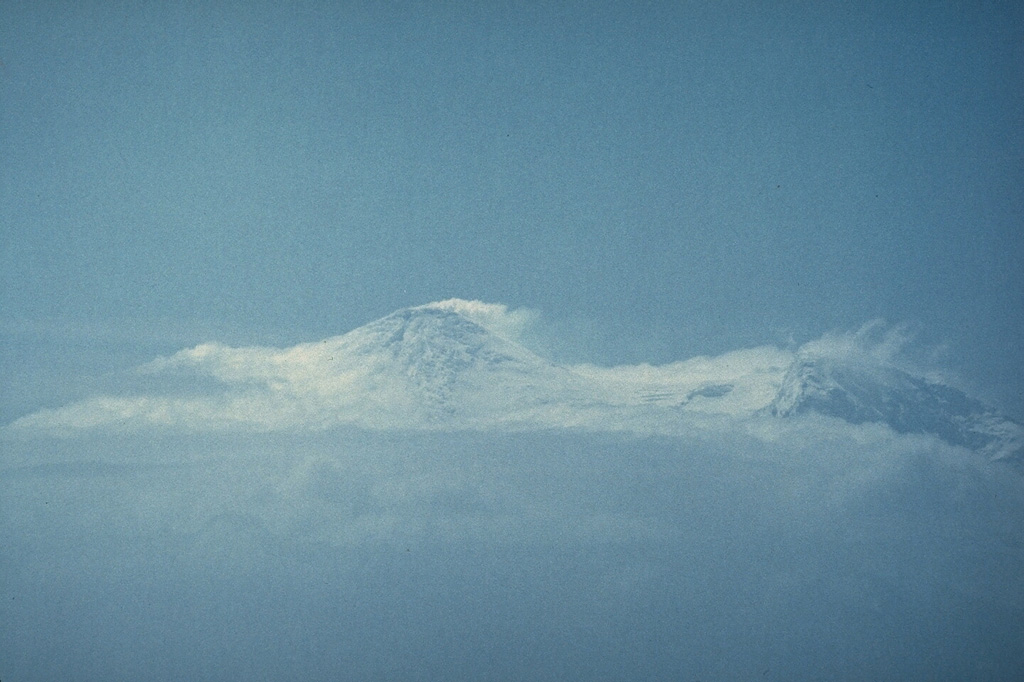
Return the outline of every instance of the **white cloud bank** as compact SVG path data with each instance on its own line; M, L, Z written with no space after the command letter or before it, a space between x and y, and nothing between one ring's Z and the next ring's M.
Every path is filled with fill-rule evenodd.
M544 360L518 344L540 320L535 311L479 302L452 299L400 311L343 335L285 348L235 347L209 342L154 360L136 369L135 376L146 388L92 397L60 408L38 410L3 428L7 436L55 435L64 436L93 432L227 432L318 431L347 425L378 430L525 430L563 427L670 435L684 433L717 420L736 426L767 406L778 393L787 369L800 357L837 358L864 366L890 366L910 340L906 330L875 321L850 334L827 334L794 352L768 346L654 366L647 364L611 367L588 365L561 366Z
M718 358L701 358L659 367L563 367L548 363L517 344L539 316L531 310L510 310L505 306L453 299L403 311L405 319L387 318L340 336L286 348L234 347L210 342L150 361L135 372L159 388L161 378L188 385L190 378L211 377L216 383L193 381L204 388L163 395L158 388L94 397L56 409L44 409L20 418L6 429L11 433L44 433L68 435L87 430L136 431L155 428L189 431L246 430L319 430L345 424L377 429L404 428L468 428L590 425L614 429L635 418L635 408L646 405L678 405L715 396L723 410L748 409L766 401L788 354L772 349L743 351ZM454 313L472 324L447 328L426 313Z

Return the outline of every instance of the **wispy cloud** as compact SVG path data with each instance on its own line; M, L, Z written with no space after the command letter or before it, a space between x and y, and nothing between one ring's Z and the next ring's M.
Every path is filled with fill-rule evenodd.
M876 319L866 323L856 331L838 333L834 332L825 334L819 339L808 342L800 348L800 352L806 355L839 359L849 362L864 361L875 364L895 364L901 360L904 352L914 341L915 335L908 325L893 325L881 319Z
M521 343L527 335L540 321L540 312L527 308L510 309L507 305L487 303L476 300L470 301L454 298L423 306L457 312L492 332L512 341Z

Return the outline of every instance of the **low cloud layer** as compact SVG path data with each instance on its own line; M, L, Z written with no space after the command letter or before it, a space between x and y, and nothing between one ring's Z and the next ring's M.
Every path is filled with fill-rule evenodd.
M94 679L199 677L215 669L223 680L258 674L412 679L467 678L595 679L624 677L730 679L890 678L1012 679L1020 667L1024 498L1019 478L929 438L898 436L878 426L832 427L810 419L760 437L714 432L668 438L558 431L509 434L391 433L338 429L317 435L113 436L75 441L22 440L7 451L24 465L3 468L0 519L3 575L10 599L0 604L4 675L25 679L42 669L62 678L88 670Z

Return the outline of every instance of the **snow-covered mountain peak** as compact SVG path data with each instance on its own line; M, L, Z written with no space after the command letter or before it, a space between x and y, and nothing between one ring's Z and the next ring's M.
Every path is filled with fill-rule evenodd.
M428 366L445 367L446 371L455 372L472 367L495 366L508 363L518 363L535 366L548 364L529 350L474 320L456 305L468 303L454 299L446 302L402 309L350 332L342 337L357 352L386 354L409 368Z
M421 407L429 421L457 416L474 418L522 408L541 399L540 395L571 382L571 372L553 364L500 333L505 307L452 299L447 301L402 309L336 338L338 355L366 368L372 368L371 376L392 378L411 402Z
M800 350L785 375L780 390L768 409L774 416L786 416L828 406L829 411L839 410L839 404L843 403L844 419L858 423L877 420L879 401L896 392L911 391L923 381L889 364L871 360L861 355L851 356L821 355Z
M786 417L812 412L841 419L852 424L871 422L886 424L898 433L932 434L949 443L984 452L994 459L1021 459L1024 454L1024 427L953 387L913 375L881 359L864 354L823 354L801 350L784 376L779 392L765 411L773 416Z

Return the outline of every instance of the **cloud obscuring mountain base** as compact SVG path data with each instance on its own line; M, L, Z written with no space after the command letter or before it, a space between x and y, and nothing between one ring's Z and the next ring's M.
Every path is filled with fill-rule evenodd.
M360 679L520 678L539 679L1009 679L1024 663L1018 644L1024 636L1024 496L1018 475L931 438L900 436L870 424L839 434L809 418L776 439L724 433L685 438L551 432L500 435L392 433L335 430L314 436L104 437L77 443L40 439L11 445L20 464L3 469L0 527L6 600L0 612L0 649L10 653L2 673L15 679L51 678L250 679L254 677Z

